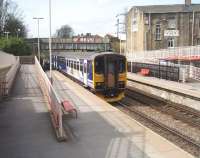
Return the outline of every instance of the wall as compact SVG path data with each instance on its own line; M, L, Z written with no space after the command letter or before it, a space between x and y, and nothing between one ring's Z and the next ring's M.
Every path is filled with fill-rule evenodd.
M127 19L127 52L128 53L135 51L154 50L164 49L168 48L168 38L170 37L164 37L164 30L169 30L168 24L170 20L170 19L174 18L175 23L176 27L175 26L174 30L179 30L179 35L178 37L174 37L175 43L175 47L182 46L191 46L192 44L192 38L193 16L193 12L178 13L153 13L155 14L148 13L142 14L144 13L140 11L135 8L133 8L128 12ZM195 45L200 44L200 12L195 12L194 21L194 33L193 40L194 38L193 45ZM155 40L156 24L159 20L161 24L161 40ZM131 26L132 21L133 17L137 19L138 26L138 30L134 32L130 33L133 26ZM150 18L150 23L149 20L149 16ZM131 44L132 46L132 51L131 48ZM131 43L132 40L132 45Z

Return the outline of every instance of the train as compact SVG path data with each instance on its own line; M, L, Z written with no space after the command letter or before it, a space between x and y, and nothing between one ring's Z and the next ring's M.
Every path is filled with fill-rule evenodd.
M63 73L75 79L81 83L88 88L97 95L108 102L116 102L122 100L124 97L124 92L126 87L127 81L127 62L126 57L117 53L111 52L103 52L99 53L93 52L59 52L52 54L52 66Z

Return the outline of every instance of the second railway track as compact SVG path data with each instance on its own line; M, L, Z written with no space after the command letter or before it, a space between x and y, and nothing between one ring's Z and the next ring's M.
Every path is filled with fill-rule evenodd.
M170 104L164 101L153 98L151 96L145 95L133 89L127 89L126 94L126 98L122 101L117 103L119 109L133 117L140 122L146 126L147 126L158 133L179 146L190 153L195 156L200 156L200 118L199 113L191 109L178 105L174 104Z

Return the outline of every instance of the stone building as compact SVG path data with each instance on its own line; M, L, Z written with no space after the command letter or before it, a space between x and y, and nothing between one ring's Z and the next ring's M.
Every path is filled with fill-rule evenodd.
M127 52L164 49L182 46L200 45L200 4L191 4L191 0L185 0L185 4L167 5L138 6L135 6L130 9L126 17L127 48Z

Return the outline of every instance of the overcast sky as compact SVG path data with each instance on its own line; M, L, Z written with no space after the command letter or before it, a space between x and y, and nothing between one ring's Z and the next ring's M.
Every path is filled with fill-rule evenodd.
M112 34L116 33L116 15L123 12L128 9L132 6L137 5L143 5L174 4L176 3L180 4L184 3L184 0L125 0L52 0L52 33L55 33L56 29L65 24L69 24L74 30L76 34L91 32L91 33L96 34L104 35L108 33ZM37 25L36 21L31 18L36 17L42 17L45 19L40 22L40 31L41 37L48 37L49 33L49 23L48 0L12 0L17 3L19 7L23 12L25 24L27 25L28 29L28 33L29 37L37 37ZM200 0L193 0L192 3L200 3Z

